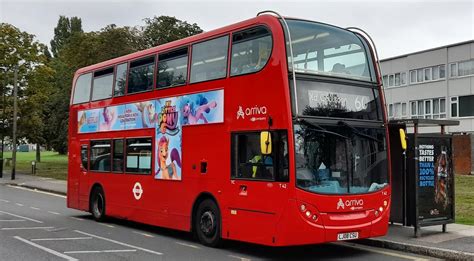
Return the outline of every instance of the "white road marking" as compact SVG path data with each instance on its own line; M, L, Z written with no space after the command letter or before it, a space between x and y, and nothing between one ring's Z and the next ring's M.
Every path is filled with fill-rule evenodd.
M114 226L112 225L107 224L103 223L97 223L99 224L110 228L114 228Z
M76 261L79 260L64 254L48 248L42 246L30 241L25 239L18 236L14 236L14 238L30 245L45 251L49 253L67 260L72 261Z
M76 232L84 235L93 237L107 241L118 244L123 246L132 248L146 252L157 255L163 255L163 253L135 246L121 242L103 237L91 234L77 230L73 230Z
M177 244L184 246L190 247L196 249L202 249L199 247L194 245L181 242L174 242Z
M33 192L38 193L45 194L47 195L54 196L62 198L66 198L66 196L58 194L42 191L28 188L17 186L11 185L7 185L7 186L12 188L24 190Z
M24 219L35 222L36 223L42 223L40 224L44 223L41 221L30 218L29 218L22 216L18 215L3 211L0 211L0 213L2 213L13 216L19 218Z
M70 217L70 218L81 221L84 221L84 219L75 217Z
M30 241L56 241L73 240L81 240L92 239L92 237L73 237L71 238L44 238L30 239Z
M21 207L25 206L24 205L19 203L15 203L15 205L17 205Z
M47 212L55 215L62 215L60 213L51 211L49 211Z
M355 244L356 243L350 243L346 242L344 243L331 243L333 244L357 249L366 251L394 257L411 260L418 261L427 261L430 259L426 259L418 257L391 252L373 248L371 247L364 246Z
M9 203L10 201L2 199L0 199L1 202Z
M30 207L31 209L36 210L40 210L40 208L34 207Z
M155 236L148 234L136 231L132 231L133 233L145 236L146 237L152 238Z
M251 259L241 257L233 255L228 255L229 257L239 259L242 261L250 261Z
M122 250L94 250L86 251L88 250L82 251L69 251L63 252L66 254L80 254L97 253L111 253L128 252L135 252L138 250L134 249L124 249Z
M0 222L21 222L26 220L23 219L13 219L9 220L0 220Z
M30 230L43 229L45 230L55 228L53 227L4 227L6 228L1 228L0 230Z

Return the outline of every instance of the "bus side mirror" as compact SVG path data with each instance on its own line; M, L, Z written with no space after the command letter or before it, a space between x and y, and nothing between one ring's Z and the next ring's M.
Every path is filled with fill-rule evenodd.
M272 153L272 146L271 133L268 131L263 131L260 134L261 155L268 155Z
M403 150L406 150L407 148L406 135L404 129L399 128L401 129L399 129L400 136L401 146Z

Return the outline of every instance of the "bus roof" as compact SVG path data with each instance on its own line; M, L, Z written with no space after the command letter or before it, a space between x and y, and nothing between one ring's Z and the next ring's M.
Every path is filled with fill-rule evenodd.
M167 50L171 50L175 48L204 40L210 39L214 37L225 33L231 31L244 27L256 24L270 21L278 18L270 14L265 14L256 17L223 27L178 40L140 51L105 61L85 67L81 68L76 71L76 76L83 73L92 71L116 64L119 64L128 61L136 59Z

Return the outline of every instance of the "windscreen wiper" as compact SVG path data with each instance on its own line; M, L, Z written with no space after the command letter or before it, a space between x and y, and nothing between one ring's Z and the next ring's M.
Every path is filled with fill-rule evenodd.
M311 127L315 127L313 128L309 128L314 131L315 131L332 135L337 136L344 139L350 139L350 138L335 132L330 131L324 128L317 124L313 123L310 122L303 119L298 119L298 122L305 124L305 125ZM315 128L317 129L314 129Z
M342 125L346 127L347 127L352 130L355 134L377 142L380 142L380 140L370 135L366 134L363 133L358 130L357 129L346 122L344 121L338 121L337 125Z

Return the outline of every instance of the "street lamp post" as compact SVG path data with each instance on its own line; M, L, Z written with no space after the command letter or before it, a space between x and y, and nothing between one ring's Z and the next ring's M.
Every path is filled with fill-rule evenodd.
M13 134L12 141L13 145L12 156L12 165L11 180L15 180L16 168L16 153L17 147L16 149L17 143L16 137L17 125L17 96L18 88L17 84L18 72L18 65L16 65L14 69L14 84L13 97L14 101L13 116Z
M5 126L5 114L6 98L5 91L7 83L6 73L6 69L5 71L5 76L4 83L2 87L2 94L3 98L2 109L2 123L1 121L2 131L1 147L0 154L0 178L3 178L3 164L4 158L3 160L4 154L4 138L5 134L4 130Z

